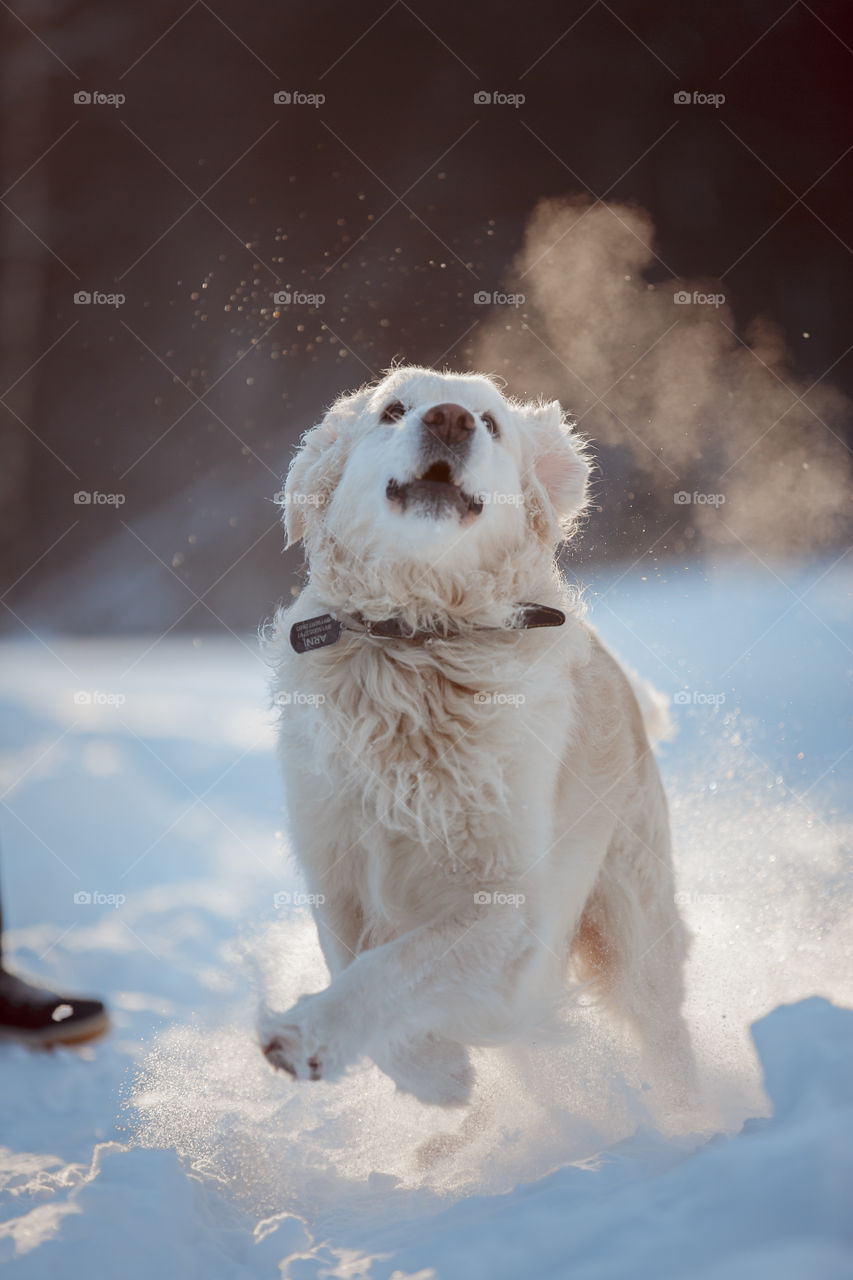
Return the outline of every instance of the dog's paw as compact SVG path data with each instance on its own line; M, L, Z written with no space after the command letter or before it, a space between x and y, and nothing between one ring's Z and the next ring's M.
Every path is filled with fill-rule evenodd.
M338 1078L343 1065L341 1056L332 1043L332 1037L323 1026L323 1021L312 1008L313 997L302 997L292 1009L285 1013L275 1013L265 1008L261 1012L258 1023L258 1032L262 1051L267 1060L275 1069L283 1071L298 1080L329 1080Z
M323 1053L319 1050L309 1055L305 1050L299 1028L291 1024L285 1024L262 1045L262 1051L270 1064L275 1068L285 1072L295 1079L323 1080Z

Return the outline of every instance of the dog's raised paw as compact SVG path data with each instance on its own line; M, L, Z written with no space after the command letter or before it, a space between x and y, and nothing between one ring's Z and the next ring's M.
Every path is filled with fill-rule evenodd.
M283 1034L275 1035L261 1045L263 1054L274 1068L285 1072L295 1079L297 1078L297 1071L294 1065L299 1045L298 1032L294 1036Z
M287 1026L262 1041L262 1052L272 1066L289 1074L292 1078L317 1081L323 1079L323 1057L322 1048L318 1048L309 1053L305 1049L299 1028L295 1026Z

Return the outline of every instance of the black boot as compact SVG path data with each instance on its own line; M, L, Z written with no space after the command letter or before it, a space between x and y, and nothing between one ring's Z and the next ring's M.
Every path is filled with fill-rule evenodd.
M92 1039L105 1032L110 1022L103 1003L93 999L80 999L36 987L0 968L0 1039L16 1040L34 1047L48 1047L59 1044L72 1044Z

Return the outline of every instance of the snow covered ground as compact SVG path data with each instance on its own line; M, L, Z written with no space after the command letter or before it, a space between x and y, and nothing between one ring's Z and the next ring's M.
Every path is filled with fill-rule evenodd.
M257 1276L517 1280L529 1277L646 1278L848 1277L853 1249L853 951L850 837L852 557L775 575L761 567L730 567L712 575L673 564L590 576L593 618L619 656L677 699L678 738L661 752L672 805L682 902L697 936L690 971L689 1014L702 1064L707 1102L689 1129L659 1108L593 1009L577 1009L563 1039L480 1054L478 1094L470 1115L442 1112L399 1097L375 1069L357 1071L340 1085L297 1086L267 1070L252 1037L252 1009L258 976L285 997L323 985L323 969L308 921L286 898L300 888L282 851L283 824L263 669L250 636L85 641L29 636L0 644L0 835L9 960L34 977L109 999L115 1029L102 1044L46 1055L0 1046L0 1257L18 1277L224 1278Z

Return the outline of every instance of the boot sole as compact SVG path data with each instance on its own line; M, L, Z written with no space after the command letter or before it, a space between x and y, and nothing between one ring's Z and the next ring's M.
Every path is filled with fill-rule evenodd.
M21 1043L33 1048L51 1048L61 1045L74 1045L93 1040L103 1035L109 1028L109 1015L105 1012L65 1027L60 1023L39 1029L15 1029L0 1026L0 1041Z

